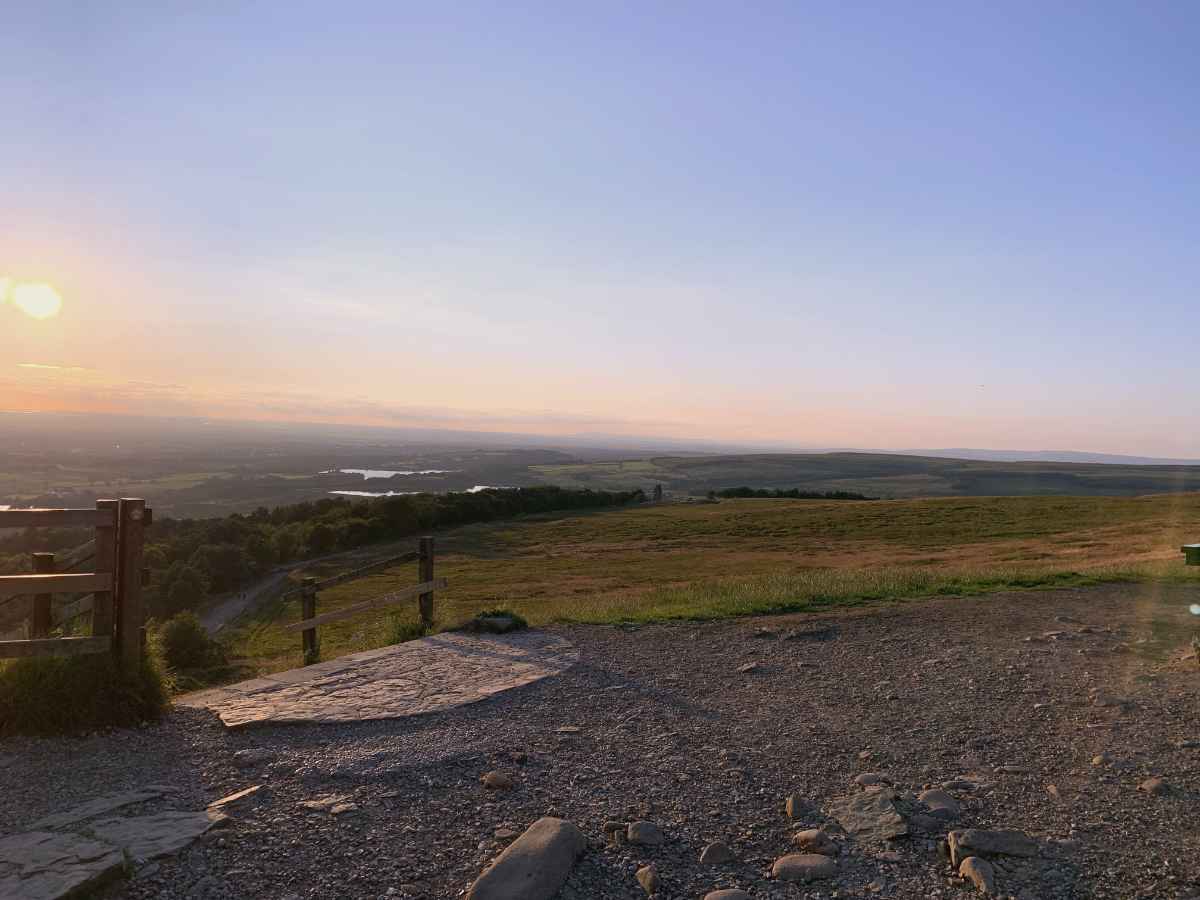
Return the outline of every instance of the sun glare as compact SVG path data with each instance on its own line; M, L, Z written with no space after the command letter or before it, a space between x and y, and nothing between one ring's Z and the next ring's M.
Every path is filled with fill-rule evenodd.
M55 316L60 312L62 305L62 300L59 294L48 284L40 284L22 283L10 289L13 304L30 316L37 319L45 319ZM6 283L4 287L9 288Z
M11 279L4 277L0 277L0 304L6 303L8 298L9 288L11 283Z

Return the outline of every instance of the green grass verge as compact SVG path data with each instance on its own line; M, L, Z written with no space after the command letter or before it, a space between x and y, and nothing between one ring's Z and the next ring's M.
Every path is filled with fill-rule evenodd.
M108 652L77 657L19 659L0 666L0 736L77 734L112 727L127 727L159 719L167 707L171 686L162 664L154 654L148 654L138 671L125 671Z

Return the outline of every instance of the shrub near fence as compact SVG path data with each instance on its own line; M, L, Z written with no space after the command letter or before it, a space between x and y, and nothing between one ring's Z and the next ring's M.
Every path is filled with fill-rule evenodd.
M53 554L34 554L34 574L0 576L0 602L33 596L28 603L29 639L0 641L0 659L13 660L0 668L0 733L52 733L128 724L157 716L164 706L166 689L161 672L144 651L144 612L142 604L144 530L151 517L142 499L98 500L95 509L46 509L0 510L0 528L65 528L85 526L95 529L94 572L53 573ZM53 637L52 595L56 593L91 593L91 636Z

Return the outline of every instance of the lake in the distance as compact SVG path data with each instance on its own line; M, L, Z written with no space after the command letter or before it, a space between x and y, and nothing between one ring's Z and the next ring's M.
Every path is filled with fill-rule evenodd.
M365 480L374 479L386 479L396 476L404 476L446 474L457 472L462 470L443 470L437 469L415 470L385 470L345 468L324 470L317 474L358 474L363 476Z
M426 492L414 491L395 491L377 492L346 490L329 491L330 494L346 496L374 498L412 495ZM476 485L461 492L468 493L476 493L486 490L509 490L514 488L500 486ZM457 493L456 490L449 493Z

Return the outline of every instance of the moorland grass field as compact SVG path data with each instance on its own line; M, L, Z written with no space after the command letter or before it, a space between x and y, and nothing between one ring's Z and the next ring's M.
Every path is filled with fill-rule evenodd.
M1182 566L1179 545L1200 538L1200 493L1126 498L1036 497L955 498L874 502L754 499L638 506L585 514L529 516L518 520L469 526L438 535L437 575L449 578L449 588L436 594L438 627L454 627L484 609L502 607L517 611L534 625L558 621L607 623L719 617L805 610L951 594L970 595L1020 587L1048 587L1129 579L1200 580L1196 570ZM233 626L224 640L248 671L276 671L300 664L299 636L279 627L300 618L299 603L276 600ZM417 621L415 603L390 614L377 612L321 627L322 659L390 643L413 634ZM415 583L415 563L364 577L320 593L320 611L328 611ZM362 562L326 562L293 574L326 577Z

